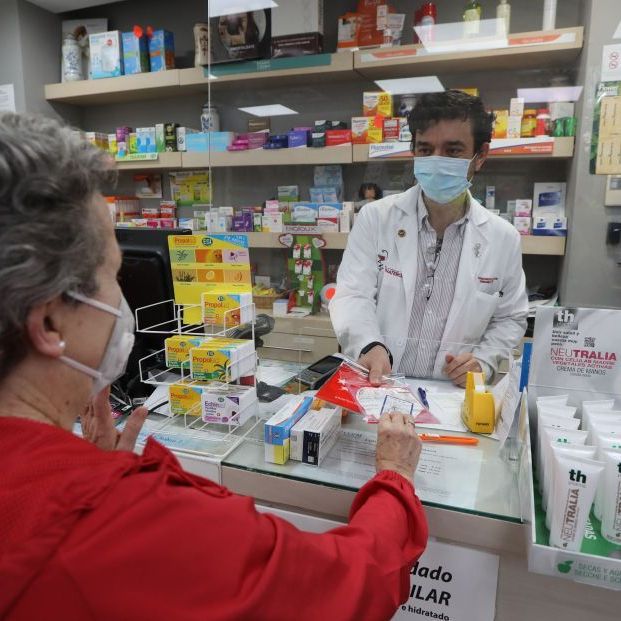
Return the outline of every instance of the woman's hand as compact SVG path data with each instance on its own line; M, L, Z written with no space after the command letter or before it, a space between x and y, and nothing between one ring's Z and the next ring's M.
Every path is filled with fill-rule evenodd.
M133 451L135 443L148 414L148 410L144 407L137 407L128 418L122 432L116 430L109 403L110 387L106 387L92 401L81 418L81 425L84 438L88 440L103 450L120 450Z

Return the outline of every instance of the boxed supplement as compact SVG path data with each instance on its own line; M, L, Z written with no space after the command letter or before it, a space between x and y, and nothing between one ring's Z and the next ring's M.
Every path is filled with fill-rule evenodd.
M156 152L160 153L166 151L164 123L159 123L155 125Z
M169 396L170 410L173 415L184 416L182 415L200 416L202 407L201 402L203 387L199 385L181 382L169 386Z
M212 384L202 388L201 402L202 410L201 418L205 422L226 424L243 425L250 418L258 412L258 401L255 387L245 386L236 386L225 384Z
M286 439L282 444L278 445L266 443L264 444L265 456L265 462L272 463L279 465L284 465L289 460L290 450L290 440Z
M506 138L511 139L517 139L521 137L522 116L508 116L507 119L507 125Z
M260 9L253 11L235 12L231 14L214 17L210 20L210 38L211 44L210 55L212 64L233 61L238 61L262 58L269 58L271 50L271 9Z
M164 30L157 30L152 32L149 38L148 46L150 62L150 72L156 72L175 68L175 60L174 37L172 32Z
M278 233L282 233L284 230L284 221L282 212L273 214L263 215L261 218L261 227L263 232Z
M175 335L165 339L165 354L166 366L170 368L181 368L188 365L189 360L189 353L192 348L199 347L207 341L209 337L204 336L182 335Z
M494 110L495 120L493 130L493 139L503 139L508 137L507 135L508 123L509 111L505 109L498 110ZM520 124L521 122L521 116L520 118Z
M289 185L285 186L278 186L277 190L278 194L278 202L292 202L299 201L299 186L295 185Z
M372 116L393 117L393 101L391 93L380 91L382 92L363 92L363 116Z
M264 440L265 444L281 445L289 441L291 429L309 410L313 402L314 396L308 396L306 397L298 397L291 399L288 403L269 419L266 421L264 429Z
M123 63L121 34L119 30L88 35L89 39L92 78L97 79L122 76L124 72Z
M512 98L510 101L509 116L519 117L521 118L524 114L524 98L518 98Z
M382 120L378 117L362 116L364 117L352 117L351 122L352 142L355 144L364 144L382 142L383 138L383 125Z
M164 123L164 150L167 152L177 152L177 143L176 130L179 124L175 123Z
M186 136L199 133L199 130L181 126L176 128L177 150L181 152L186 151Z
M122 42L124 71L125 75L137 74L150 71L148 45L147 37L144 33L141 27L135 27L133 31L122 33Z
M531 231L531 217L513 217L513 224L520 234L521 235L529 235Z
M328 130L325 132L326 136L326 147L335 146L343 144L347 144L351 143L352 139L352 135L351 130L342 130Z
M190 369L192 378L201 381L234 381L253 372L255 368L254 342L242 339L213 338L190 350Z
M531 217L532 213L532 200L528 199L515 199L515 208L514 215L517 217Z
M400 118L385 118L383 124L383 141L388 142L394 142L399 140L400 126Z
M290 435L290 459L313 465L320 465L336 442L341 425L341 408L323 408L319 410L311 410L298 422L292 427Z
M136 128L136 135L137 153L155 153L157 148L156 143L156 134L155 127L145 127L141 128Z
M202 322L208 325L215 325L222 326L226 324L227 328L237 326L252 321L252 293L219 293L207 292L202 294Z
M561 218L565 216L565 205L566 183L562 182L558 183L534 183L533 206L533 216L538 217L542 216L548 218Z

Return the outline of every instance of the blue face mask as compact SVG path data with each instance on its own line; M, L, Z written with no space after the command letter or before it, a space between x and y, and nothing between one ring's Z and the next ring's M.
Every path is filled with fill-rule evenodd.
M419 156L414 159L414 174L425 195L437 203L444 204L450 203L461 195L472 185L467 177L470 164L472 160L441 156Z

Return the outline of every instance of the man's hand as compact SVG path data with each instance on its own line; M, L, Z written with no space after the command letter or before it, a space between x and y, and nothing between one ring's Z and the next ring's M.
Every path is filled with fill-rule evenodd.
M88 440L103 450L120 450L133 451L137 437L148 414L147 407L137 407L128 418L122 433L116 429L112 416L109 402L110 388L106 387L92 401L81 418L81 425L84 438Z
M412 417L396 412L383 414L379 422L376 455L376 468L377 472L384 470L396 471L410 481L413 481L414 473L418 463L421 449L421 442L416 433Z
M456 385L464 388L466 384L467 372L482 372L482 367L476 358L470 353L465 353L454 356L448 353L445 358L446 364L443 369L444 374Z
M358 363L369 370L369 380L373 386L377 386L381 385L383 376L391 374L391 366L389 356L385 348L379 345L377 345L359 358Z

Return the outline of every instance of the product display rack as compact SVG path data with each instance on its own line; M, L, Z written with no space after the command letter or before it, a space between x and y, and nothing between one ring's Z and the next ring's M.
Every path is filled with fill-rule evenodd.
M173 448L205 457L220 460L233 450L259 423L258 411L242 424L231 422L222 424L202 421L199 403L195 404L182 414L151 416L145 429L138 440L143 443L149 435ZM171 299L135 309L136 333L147 335L221 338L232 337L231 331L239 327L233 322L230 328L228 317L238 316L244 311L250 311L252 317L249 341L254 343L256 312L255 304L250 304L228 310L224 314L224 326L218 326L201 323L184 323L183 317L185 312L200 308L200 305L178 305ZM191 388L195 386L210 386L216 390L220 386L230 384L234 368L251 362L253 382L256 387L256 373L258 362L256 351L234 361L227 367L225 379L216 381L198 381L191 378L187 364L177 368L168 367L163 361L165 352L164 348L139 359L140 382L156 387L168 387L181 383ZM153 324L144 321L144 316L154 311L164 311L170 319Z

